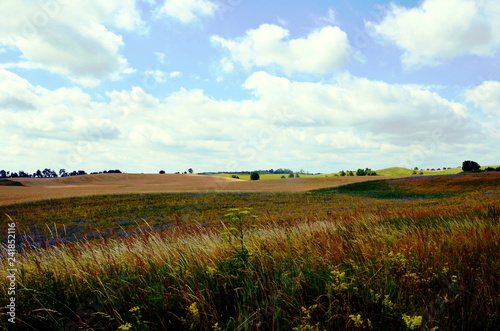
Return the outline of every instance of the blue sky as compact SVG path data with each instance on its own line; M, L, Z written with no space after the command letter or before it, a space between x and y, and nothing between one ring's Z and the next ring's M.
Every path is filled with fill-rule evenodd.
M183 171L191 167L197 172L266 169L280 167L326 173L368 167L374 169L396 166L429 168L457 166L470 158L484 165L499 165L500 124L500 4L497 0L337 1L186 0L119 0L75 2L67 0L7 1L0 3L0 137L0 169L33 172L40 168L95 171L117 168L127 172Z

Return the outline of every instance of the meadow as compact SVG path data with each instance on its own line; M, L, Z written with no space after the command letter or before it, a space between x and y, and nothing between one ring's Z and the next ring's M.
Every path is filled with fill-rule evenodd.
M330 188L322 185L308 192L199 192L98 195L46 200L0 206L1 228L14 221L17 225L16 326L27 330L296 330L498 330L500 322L500 172L381 179ZM2 249L0 276L7 284L7 256ZM5 329L10 326L4 306L0 313L0 325ZM0 296L7 299L7 286L1 286Z

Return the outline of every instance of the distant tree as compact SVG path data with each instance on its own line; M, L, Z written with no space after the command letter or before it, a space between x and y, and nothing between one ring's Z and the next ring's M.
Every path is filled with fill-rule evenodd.
M22 171L19 171L19 177L29 177L29 174L24 171L20 170Z
M416 175L417 173L415 169L412 173L412 175Z
M258 172L252 172L250 175L250 179L253 180L259 180L260 178L260 176Z
M233 173L232 178L237 179L239 179L239 176L238 176L234 174Z
M282 179L285 178L286 178L283 174L281 177Z
M43 175L41 171L39 170L37 170L36 175L36 177L41 178L43 177Z
M354 176L354 175L353 171L349 171L348 176Z
M60 169L59 172L59 176L62 177L66 177L67 175L67 173L65 169Z
M160 170L159 173L160 174L165 174L165 171L164 170Z
M495 171L500 171L500 166L498 167L497 168L496 166Z
M346 172L343 170L341 171L340 172L340 176L346 176Z
M464 161L462 165L462 169L464 172L473 171L477 171L480 169L480 165L476 162L468 160L466 161Z
M373 171L371 170L373 169L367 168L366 169L362 170L364 169L358 169L356 172L356 176L371 176Z
M488 167L484 170L490 172L490 171L494 171L496 170L492 167Z
M290 178L294 178L296 176L292 173L291 173L287 176Z
M191 168L188 169L189 174L193 174L193 169Z
M45 168L43 171L43 177L48 178L53 178L57 177L57 173L54 171L48 168Z
M420 169L417 167L415 167L414 170L417 171Z
M298 172L297 174L295 174L296 179L297 178L300 178L300 176Z
M4 170L0 170L0 178L6 178L7 176L7 172Z

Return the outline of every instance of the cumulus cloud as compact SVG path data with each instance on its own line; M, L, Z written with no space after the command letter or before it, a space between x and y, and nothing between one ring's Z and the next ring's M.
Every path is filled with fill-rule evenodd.
M475 88L467 90L465 93L466 100L472 103L477 107L486 113L492 114L500 116L500 81L485 81L480 85Z
M0 44L19 49L22 55L19 62L5 65L2 67L21 67L29 69L42 69L62 75L79 84L87 86L94 86L106 79L118 80L122 74L130 72L127 60L119 53L124 44L121 36L113 32L108 28L114 28L128 30L140 29L143 24L136 9L134 0L119 1L117 0L101 2L97 1L75 2L59 1L36 2L24 0L22 1L3 1L0 5L0 10L2 14Z
M402 63L407 67L430 66L439 64L455 57L465 55L492 56L500 50L500 2L493 0L474 1L470 0L425 0L420 6L413 8L408 8L392 4L381 23L367 22L367 27L376 38L393 43L403 50Z
M159 9L160 14L164 14L168 16L174 17L183 23L189 23L196 20L200 16L213 16L215 13L218 7L214 2L207 0L166 0L162 7Z
M460 141L464 134L478 134L469 125L467 108L463 104L449 101L426 89L407 85L392 85L387 83L349 76L340 77L335 84L327 84L300 82L293 82L285 78L272 76L264 72L256 72L245 81L245 87L252 90L256 97L260 100L262 113L270 112L278 108L286 108L289 115L289 123L294 126L310 127L343 130L348 126L366 134L371 134L373 139L379 139L397 145L409 144L415 141L426 139L433 130L445 133L442 138L443 142Z
M259 28L247 31L244 37L233 40L225 39L219 36L212 36L211 40L213 44L228 50L232 61L240 64L248 70L257 67L277 66L289 75L297 72L319 74L325 74L338 70L347 64L352 56L353 52L345 32L338 27L328 26L313 31L304 38L291 39L289 31L282 27L271 24L263 24Z
M402 155L410 149L427 147L447 156L458 148L476 155L478 144L482 146L481 154L492 149L484 141L476 122L472 121L465 105L447 100L423 87L391 84L345 75L330 83L297 82L263 72L254 73L244 82L244 87L254 94L254 98L239 101L219 100L209 96L202 90L181 88L161 100L138 87L117 91L109 91L102 100L96 101L79 88L63 88L52 90L33 85L16 74L0 69L0 138L4 142L0 147L0 153L8 160L16 160L20 166L39 159L38 167L98 170L102 163L127 171L157 171L162 168L174 171L189 167L202 168L208 170L235 170L285 166L300 169L325 169L325 164L334 164L337 170L354 165L373 167L394 164L394 155ZM372 159L375 152L378 160ZM30 148L25 147L28 140Z

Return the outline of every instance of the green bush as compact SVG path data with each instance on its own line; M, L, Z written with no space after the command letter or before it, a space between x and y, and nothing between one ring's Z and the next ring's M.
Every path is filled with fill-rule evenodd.
M253 180L258 180L260 179L260 175L256 172L252 172L250 176L250 179Z

